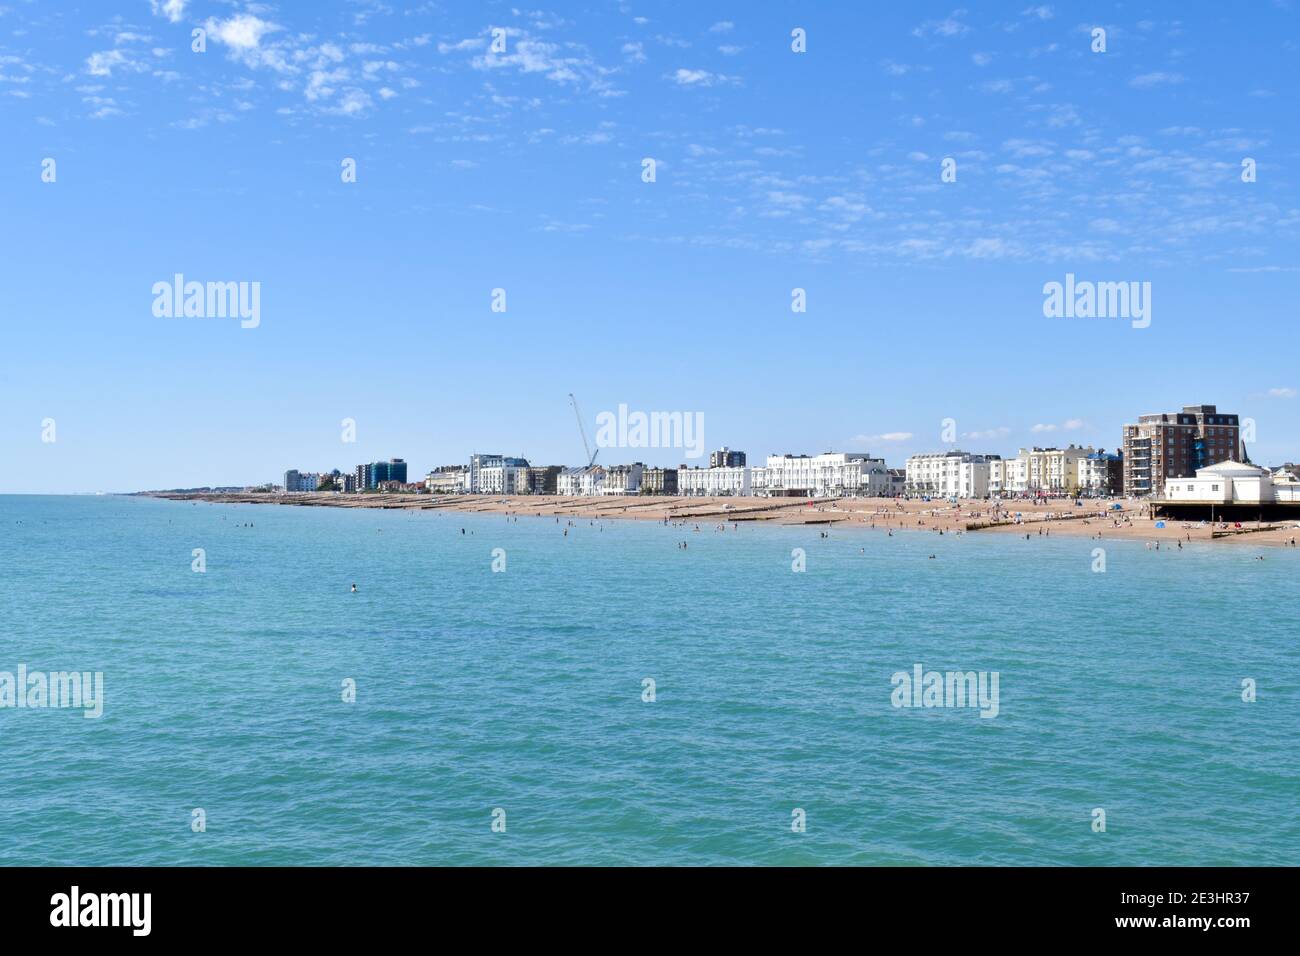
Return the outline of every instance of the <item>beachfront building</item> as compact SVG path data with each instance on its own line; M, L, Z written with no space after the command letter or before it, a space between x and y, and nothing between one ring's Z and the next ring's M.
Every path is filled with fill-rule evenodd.
M1071 496L1079 494L1080 461L1096 451L1090 447L1080 447L1072 444L1066 448L1042 448L1020 449L1017 458L1026 460L1026 490L1030 495Z
M425 483L421 482L410 483L390 479L378 483L377 490L384 493L398 493L415 494L427 491Z
M605 471L604 466L594 465L589 467L564 469L557 477L557 494L564 496L589 496L599 494L604 481Z
M710 453L709 467L742 467L747 464L745 452L734 451L724 446L720 450Z
M471 456L466 477L466 492L473 494L515 495L527 493L529 466L527 459L496 455L476 454Z
M395 481L406 483L407 479L407 464L402 458L393 458L385 462L376 462L357 465L354 472L357 491L375 490L382 482Z
M906 462L905 487L906 494L939 497L986 498L992 493L992 465L1001 461L1000 456L953 451L912 455ZM997 484L1000 491L1004 481L1000 472Z
M1233 461L1228 461L1196 470L1196 477L1171 479L1166 482L1165 500L1176 502L1227 504L1251 504L1270 503L1274 500L1273 489L1273 474L1266 469Z
M706 496L750 495L752 472L748 466L689 467L683 464L677 470L677 494L691 496Z
M1246 455L1241 445L1238 415L1219 413L1215 405L1183 406L1182 412L1140 415L1137 423L1123 425L1123 490L1126 495L1163 497L1168 479L1190 477L1202 468L1226 461L1243 459Z
M319 475L315 473L302 473L295 469L287 470L284 476L284 490L291 493L304 492L313 492L317 490L319 483Z
M1272 473L1273 496L1276 504L1300 504L1300 475L1293 470L1279 469Z
M842 453L829 452L817 455L769 455L764 467L752 469L751 486L754 495L793 497L885 496L891 493L893 484L884 460L871 457L864 453Z
M1012 495L1011 487L1016 477L1016 464L1019 460L1014 458L1009 459L995 458L989 462L989 473L988 486L990 498L998 498Z
M1288 471L1272 471L1251 464L1231 460L1203 468L1197 468L1195 477L1174 477L1165 482L1165 496L1157 507L1174 515L1197 516L1197 509L1201 509L1199 516L1252 516L1266 514L1289 517L1300 515L1300 479ZM1206 506L1213 510L1206 515Z
M627 465L617 465L607 468L599 493L603 495L634 495L639 494L644 467L643 463L638 462Z
M1027 454L1023 456L1019 455L1013 458L1004 460L1004 493L1008 496L1016 496L1028 493L1029 487L1029 460Z
M464 465L450 465L438 468L428 473L425 480L425 487L428 492L439 494L465 494L468 470Z
M641 484L641 495L678 495L678 468L647 467L643 470Z
M1077 484L1081 495L1099 497L1119 495L1122 491L1123 475L1122 455L1109 454L1102 449L1078 460L1078 475Z
M530 466L528 470L527 493L534 495L555 495L557 491L558 476L564 470L559 466Z

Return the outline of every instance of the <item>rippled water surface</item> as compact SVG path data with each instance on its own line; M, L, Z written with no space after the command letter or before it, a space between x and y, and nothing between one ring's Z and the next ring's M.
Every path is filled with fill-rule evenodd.
M1139 544L1106 542L1107 573L1092 573L1093 540L882 532L746 526L723 533L633 522L595 524L481 515L185 503L125 498L0 497L0 671L103 671L106 702L101 720L60 709L0 708L0 862L15 864L1295 864L1300 862L1300 631L1296 623L1300 554L1245 545L1147 551ZM919 663L930 669L999 672L999 716L982 720L974 709L895 709L890 675ZM206 550L207 573L191 571L193 548ZM793 548L806 550L807 572L791 572ZM1258 701L1242 702L1244 678L1258 681ZM192 809L206 811L207 832L191 832ZM1093 808L1106 810L1106 833L1092 832ZM493 548L505 549L506 572L492 573ZM806 811L807 832L791 832L794 809ZM344 679L356 680L356 703L341 701ZM493 808L505 810L506 833L492 832ZM643 679L655 680L656 700L643 702Z

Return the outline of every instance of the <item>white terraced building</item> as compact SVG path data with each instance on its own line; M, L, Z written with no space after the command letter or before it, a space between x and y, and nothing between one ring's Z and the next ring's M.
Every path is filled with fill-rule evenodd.
M750 495L751 491L751 477L754 469L744 466L688 467L682 464L677 471L677 494L687 496L704 496Z
M882 496L891 494L891 477L883 459L873 458L864 453L843 453L827 452L816 456L800 455L769 455L765 466L752 469L751 486L754 495L803 497Z
M557 477L557 494L564 496L588 496L600 494L604 482L605 470L602 466L590 466L592 467L564 469Z
M471 456L466 481L466 490L471 493L514 495L527 493L529 464L526 459L507 457L496 455L476 455Z
M465 492L468 473L467 469L463 467L452 469L438 469L429 473L426 477L425 484L427 490L432 493L461 494Z
M906 494L939 497L982 498L990 496L994 475L993 468L997 464L997 483L1000 488L1006 481L999 456L955 451L914 455L907 460L905 486Z
M1079 490L1079 461L1096 452L1093 448L1070 445L1067 449L1045 448L1020 449L1017 457L1028 461L1026 490L1031 493L1058 494L1076 494Z
M1027 475L1028 463L1027 459L1014 458L1002 459L995 456L989 462L989 477L988 488L989 497L998 497L1014 495L1023 492L1027 486Z
M603 495L634 495L639 494L643 475L644 467L643 463L634 463L629 465L618 465L609 467L605 473L604 480L599 489L599 493Z
M1105 453L1103 450L1078 459L1078 486L1081 493L1094 497L1119 493L1122 482L1122 459L1117 455Z

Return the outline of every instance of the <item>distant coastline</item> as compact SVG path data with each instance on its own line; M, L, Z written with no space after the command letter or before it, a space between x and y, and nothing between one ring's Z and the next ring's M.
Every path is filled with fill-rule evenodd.
M593 520L640 520L674 524L801 525L952 534L982 532L1030 536L1066 535L1101 540L1139 540L1177 549L1177 542L1228 542L1291 547L1293 541L1300 543L1300 527L1294 522L1215 523L1150 518L1145 505L1124 499L1084 499L1080 507L1071 499L1054 499L1045 503L1012 499L1000 503L1001 511L985 499L959 501L856 497L824 498L793 498L742 496L661 496L449 495L382 493L349 494L326 492L283 493L239 491L154 491L136 493L141 497L212 503L434 511Z

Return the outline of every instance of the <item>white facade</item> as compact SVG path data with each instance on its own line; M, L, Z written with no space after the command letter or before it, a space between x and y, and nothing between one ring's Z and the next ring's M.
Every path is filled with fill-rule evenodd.
M425 481L426 490L432 493L461 494L466 492L468 471L464 470L457 470L453 471L435 471L428 474Z
M612 466L606 470L604 480L599 489L599 493L605 495L634 495L639 494L643 475L644 466L641 462L632 464Z
M815 456L799 455L768 455L765 467L752 469L751 486L754 494L779 496L836 497L849 495L880 496L891 494L892 483L884 459L872 458L864 453L839 453L829 452Z
M1083 448L1071 445L1067 449L1051 448L1033 448L1029 450L1021 449L1017 457L1028 458L1028 491L1055 494L1066 494L1079 491L1079 461L1095 451L1092 447Z
M983 498L993 493L995 485L1001 492L1005 475L998 456L952 451L944 453L932 453L913 455L907 460L905 486L907 493L940 497ZM993 470L996 463L997 469L996 478Z
M526 494L528 490L528 463L525 459L505 457L500 455L472 455L466 476L466 491L470 493L495 494L503 495Z
M1097 453L1078 459L1077 485L1081 493L1089 495L1117 494L1121 490L1112 486L1109 462L1117 459L1103 453ZM1118 483L1123 483L1121 474Z
M1022 494L1028 491L1029 483L1029 465L1027 456L1023 457L1018 457L1004 461L1004 493L1013 495Z
M1173 502L1196 503L1224 505L1237 504L1253 505L1300 501L1300 484L1290 475L1275 475L1263 468L1230 460L1198 470L1195 478L1167 478L1165 486L1165 500Z
M1077 447L1072 445L1065 449L1045 448L1020 449L1015 458L1001 459L989 457L988 494L993 497L1040 493L1063 495L1093 489L1096 494L1104 487L1107 472L1104 459L1089 459L1096 452L1090 447Z
M284 480L284 488L286 492L313 492L318 490L319 478L318 473L302 473L296 470L290 470L285 473Z
M1275 503L1300 503L1300 477L1289 471L1280 469L1272 475L1274 498Z
M578 468L566 469L557 476L557 494L564 496L587 496L600 494L604 481L605 469L599 465L588 468Z
M687 496L696 495L751 495L752 468L746 466L724 466L703 468L699 467L687 467L683 465L678 470L678 494Z

